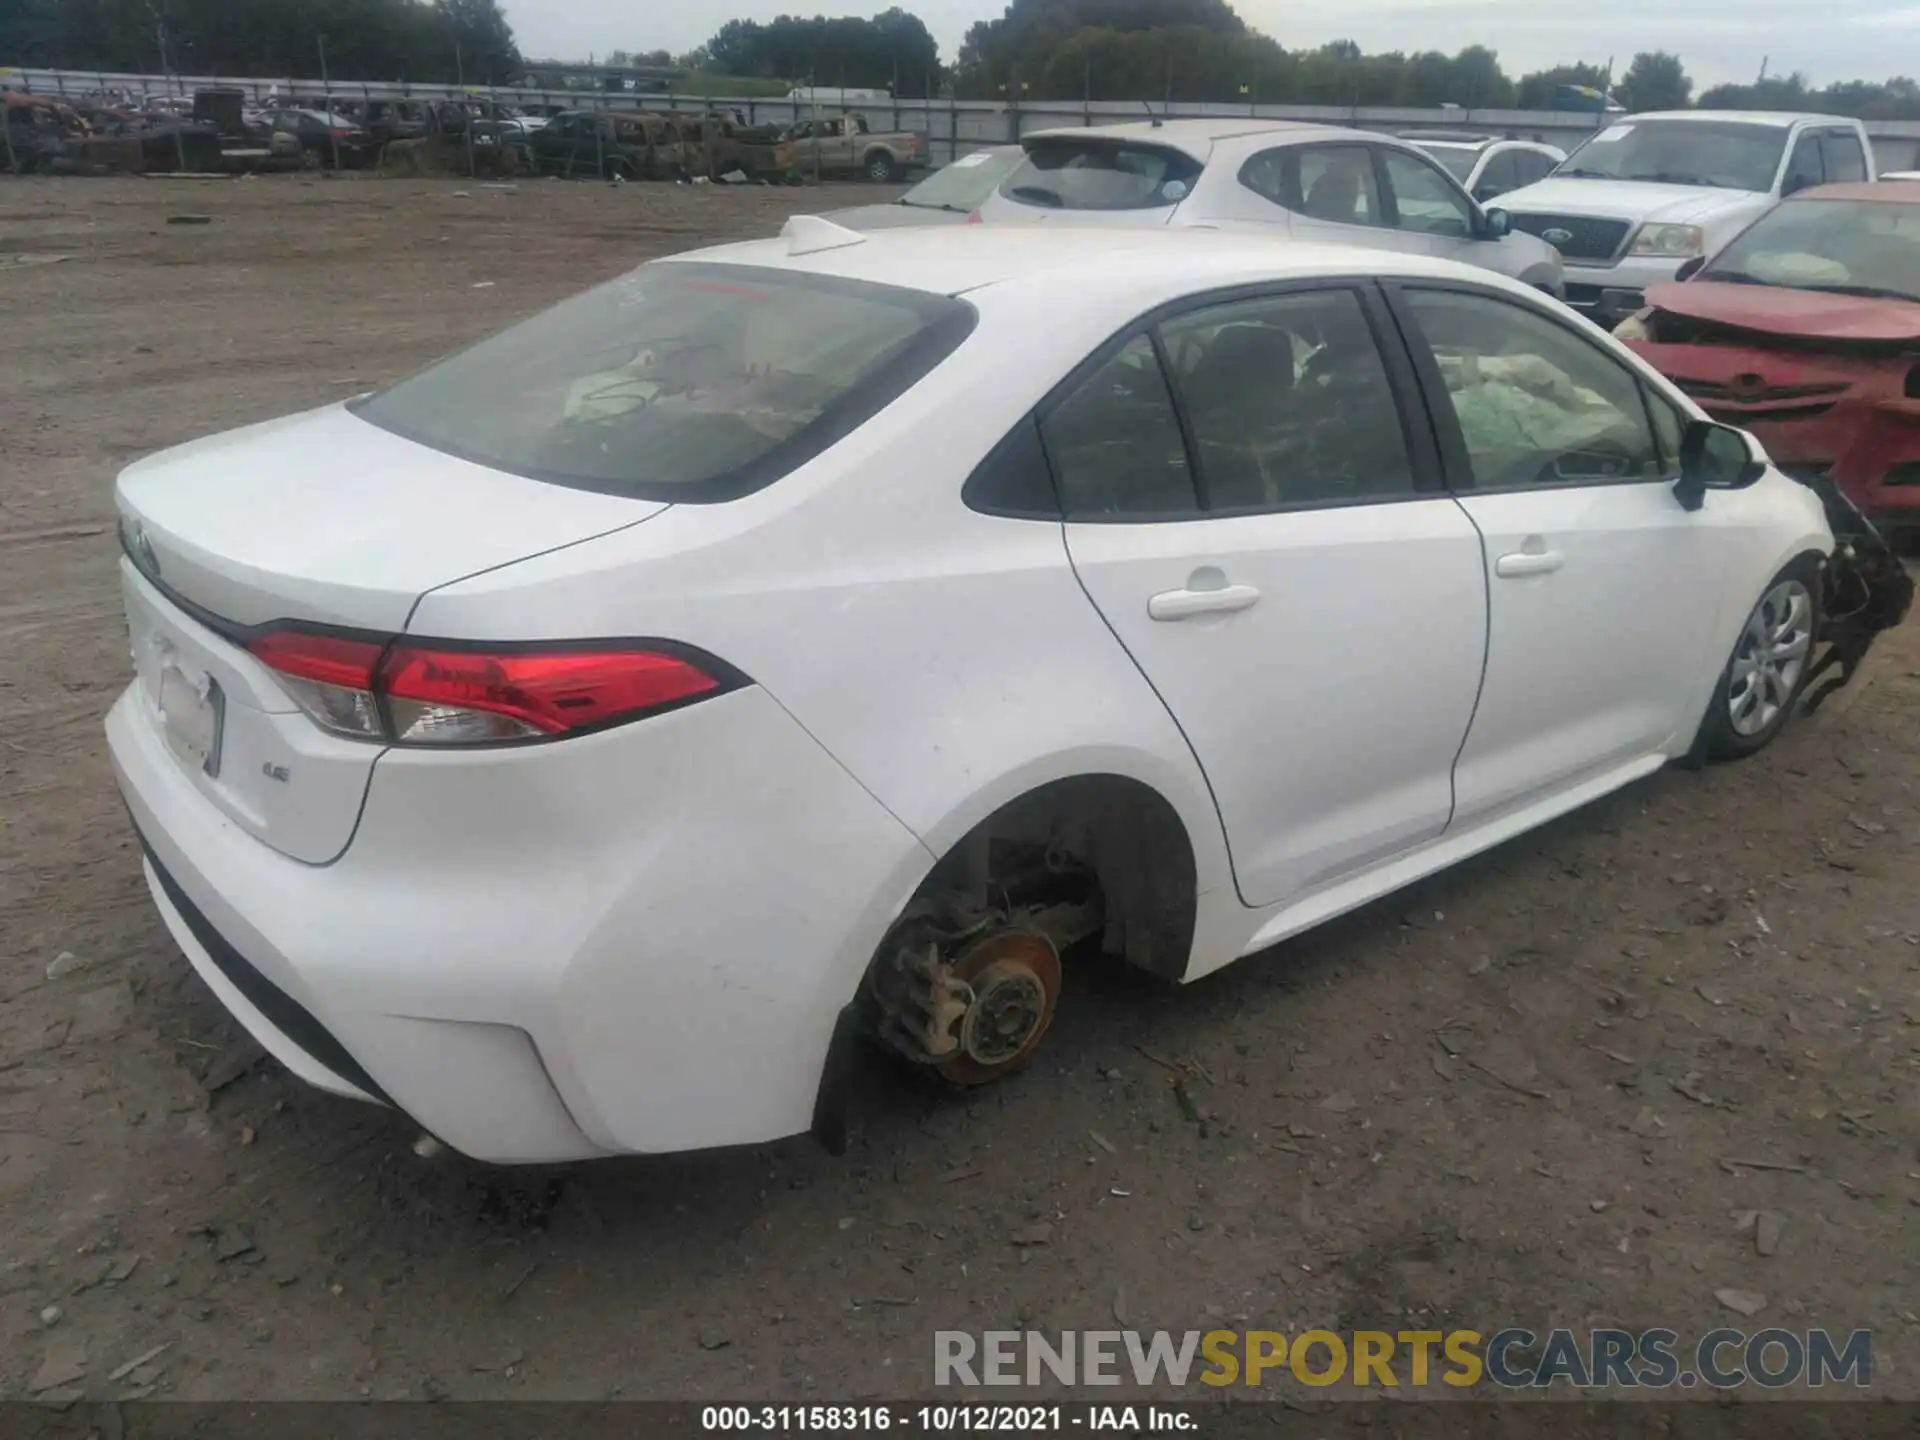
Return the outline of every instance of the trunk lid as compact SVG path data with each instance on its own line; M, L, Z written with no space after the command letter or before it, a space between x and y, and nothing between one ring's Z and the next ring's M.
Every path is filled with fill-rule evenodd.
M248 654L240 629L291 620L393 634L402 631L419 597L440 585L641 522L667 508L664 504L584 491L506 474L417 445L333 407L196 442L140 461L123 472L116 487L126 550L123 577L137 695L156 738L198 791L250 834L295 859L320 864L336 858L350 841L380 745L328 735L300 711L269 670Z

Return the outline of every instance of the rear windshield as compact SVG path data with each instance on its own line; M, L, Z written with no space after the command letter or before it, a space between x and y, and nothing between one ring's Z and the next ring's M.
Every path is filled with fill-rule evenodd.
M975 321L972 307L938 295L847 280L742 266L657 262L562 303L353 406L359 417L414 441L488 466L577 488L669 501L722 501L767 485L851 432L918 381L963 340Z
M1000 194L1012 200L1046 208L1088 211L1117 211L1175 206L1188 195L1202 168L1201 162L1182 152L1151 145L1064 137L1033 142L1028 148L1026 162L1003 184Z

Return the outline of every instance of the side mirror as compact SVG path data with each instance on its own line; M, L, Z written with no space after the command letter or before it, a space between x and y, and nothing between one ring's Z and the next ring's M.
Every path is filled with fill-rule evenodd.
M1675 281L1684 282L1700 272L1706 265L1708 257L1704 255L1698 255L1687 260L1675 271Z
M1484 211L1485 231L1488 238L1495 239L1503 238L1512 232L1512 218L1509 212L1499 208L1492 208Z
M1702 509L1707 489L1741 489L1756 483L1767 471L1767 460L1748 434L1733 427L1698 419L1689 423L1684 433L1680 451L1681 475L1674 487L1674 495L1683 508L1690 512Z

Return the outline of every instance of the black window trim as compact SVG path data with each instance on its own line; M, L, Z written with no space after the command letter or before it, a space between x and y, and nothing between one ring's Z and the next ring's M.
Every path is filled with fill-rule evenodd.
M1563 315L1511 293L1463 281L1420 278L1409 282L1395 276L1381 280L1386 303L1401 333L1423 391L1451 492L1459 496L1551 492L1607 486L1671 485L1679 457L1667 457L1651 409L1654 396L1644 376L1594 340L1592 323L1570 312ZM1486 486L1477 483L1451 394L1407 297L1407 291L1449 292L1507 305L1552 324L1587 346L1596 356L1615 366L1633 383L1642 403L1644 420L1663 473L1660 477L1609 478L1603 477ZM1682 409L1683 421L1692 418Z
M962 501L977 513L1003 518L1082 524L1168 524L1426 501L1450 495L1442 452L1418 372L1377 278L1365 274L1303 278L1232 286L1180 297L1133 319L1094 349L993 444L962 486ZM1167 321L1227 305L1340 289L1354 294L1381 359L1400 424L1413 485L1410 491L1344 500L1313 500L1288 504L1211 508L1203 503L1205 483L1186 405L1165 356L1158 330ZM1049 416L1125 347L1143 335L1148 335L1175 411L1195 500L1193 509L1169 512L1075 513L1068 510L1053 458L1046 452L1045 423ZM1056 510L1047 514L983 502L978 497L988 465L1002 455L1023 425L1034 427L1051 478Z

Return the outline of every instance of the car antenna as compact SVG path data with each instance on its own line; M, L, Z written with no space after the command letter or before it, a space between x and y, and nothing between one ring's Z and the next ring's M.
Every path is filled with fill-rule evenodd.
M1150 102L1143 99L1141 103L1146 110L1152 128L1160 128L1164 125L1163 118L1152 111Z

